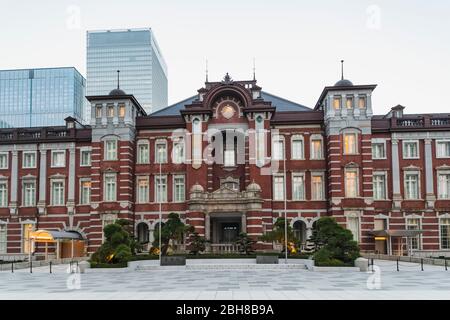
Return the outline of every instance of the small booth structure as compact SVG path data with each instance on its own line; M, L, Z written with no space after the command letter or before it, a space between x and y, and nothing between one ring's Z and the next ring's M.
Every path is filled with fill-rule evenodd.
M77 232L73 231L64 231L42 230L38 230L30 233L29 242L30 240L30 248L33 248L35 243L45 243L45 260L48 260L48 243L56 243L56 259L80 257L85 255L85 241L81 235ZM29 259L31 260L31 249Z
M413 239L417 239L423 232L423 230L413 229L415 230L374 230L369 233L374 236L375 244L375 251L379 254L383 254L403 256L405 252L409 257L412 252L412 243Z

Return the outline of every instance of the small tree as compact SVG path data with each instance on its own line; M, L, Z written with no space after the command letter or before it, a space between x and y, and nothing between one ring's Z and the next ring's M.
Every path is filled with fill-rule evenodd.
M199 235L197 231L196 233L195 230L192 226L192 228L190 231L191 233L189 238L190 240L190 244L189 246L190 250L189 254L197 255L201 252L205 251L206 247L206 243L210 242L209 241Z
M286 246L285 239L286 241L285 232L285 219L280 217L275 222L273 230L267 233L261 237L260 238L262 241L271 242L275 241L282 244L283 248L282 251L284 252L286 250ZM290 225L288 223L287 230L287 238L288 244L293 241L295 241L295 239L293 231Z
M354 260L359 256L359 247L357 242L353 240L353 235L351 231L342 227L331 217L324 217L319 219L316 223L311 240L314 244L317 250L313 257L318 265L338 265L340 261L342 264L353 264Z
M153 246L156 247L161 248L161 254L166 255L168 250L171 245L171 242L178 241L182 241L184 234L190 230L190 226L184 224L179 217L179 215L175 213L169 213L167 222L161 228L161 241L162 245L160 247L159 238L159 228L155 230L154 237L156 238L153 242Z
M239 246L239 251L248 255L254 252L253 247L256 242L247 235L247 233L243 233L243 232L239 234L236 241L235 240L235 244Z

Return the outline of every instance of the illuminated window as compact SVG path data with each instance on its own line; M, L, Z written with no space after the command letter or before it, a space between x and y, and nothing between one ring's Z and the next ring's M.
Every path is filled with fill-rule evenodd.
M124 118L125 116L125 105L121 104L119 106L119 117Z
M366 97L364 96L359 96L358 103L359 108L361 109L365 109L366 107Z
M324 188L323 175L313 174L311 175L311 179L312 197L311 195L312 200L323 200L324 198Z
M313 159L323 159L322 144L322 139L317 139L317 138L311 140L311 153L310 158Z
M352 96L348 96L347 98L346 96L346 108L348 109L352 109L353 107L353 98Z
M137 201L139 203L145 203L149 202L149 182L148 177L139 177L137 180L137 184L138 188L137 193L138 191L137 198L138 198Z
M31 245L30 247L31 242L30 239L30 235L34 228L34 225L32 224L23 224L22 229L22 253L27 254L31 252L33 252L33 249Z
M108 109L108 113L107 116L111 118L114 117L114 107L113 105L109 105L107 111Z
M97 106L96 109L96 118L101 118L102 116L102 106Z
M448 218L443 218L441 219L440 220L440 239L441 249L450 249L450 219Z
M345 134L344 135L344 154L356 154L357 152L357 135L354 133L347 133Z
M334 97L333 102L333 106L335 110L339 110L341 107L341 99L342 101L341 97Z
M91 192L91 180L89 179L81 179L80 182L80 204L85 205L90 204Z
M406 220L406 224L407 230L420 230L420 219L418 218L407 218ZM419 250L420 248L420 237L418 234L417 236L408 238L410 239L410 249L415 250Z
M359 192L357 191L359 190L358 185L358 173L356 168L351 168L353 169L345 169L345 196L348 198L352 198L357 197Z

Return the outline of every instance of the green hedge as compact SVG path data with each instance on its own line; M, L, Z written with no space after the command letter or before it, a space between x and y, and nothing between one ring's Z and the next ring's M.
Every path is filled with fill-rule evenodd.
M127 262L113 263L115 264L102 263L90 262L90 267L93 268L126 268L127 266Z

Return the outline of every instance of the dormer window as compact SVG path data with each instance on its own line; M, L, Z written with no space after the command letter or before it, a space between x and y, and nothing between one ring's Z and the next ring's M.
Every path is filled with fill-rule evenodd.
M333 107L335 110L339 110L341 107L341 98L340 96L336 96L335 98L334 96L333 103Z

